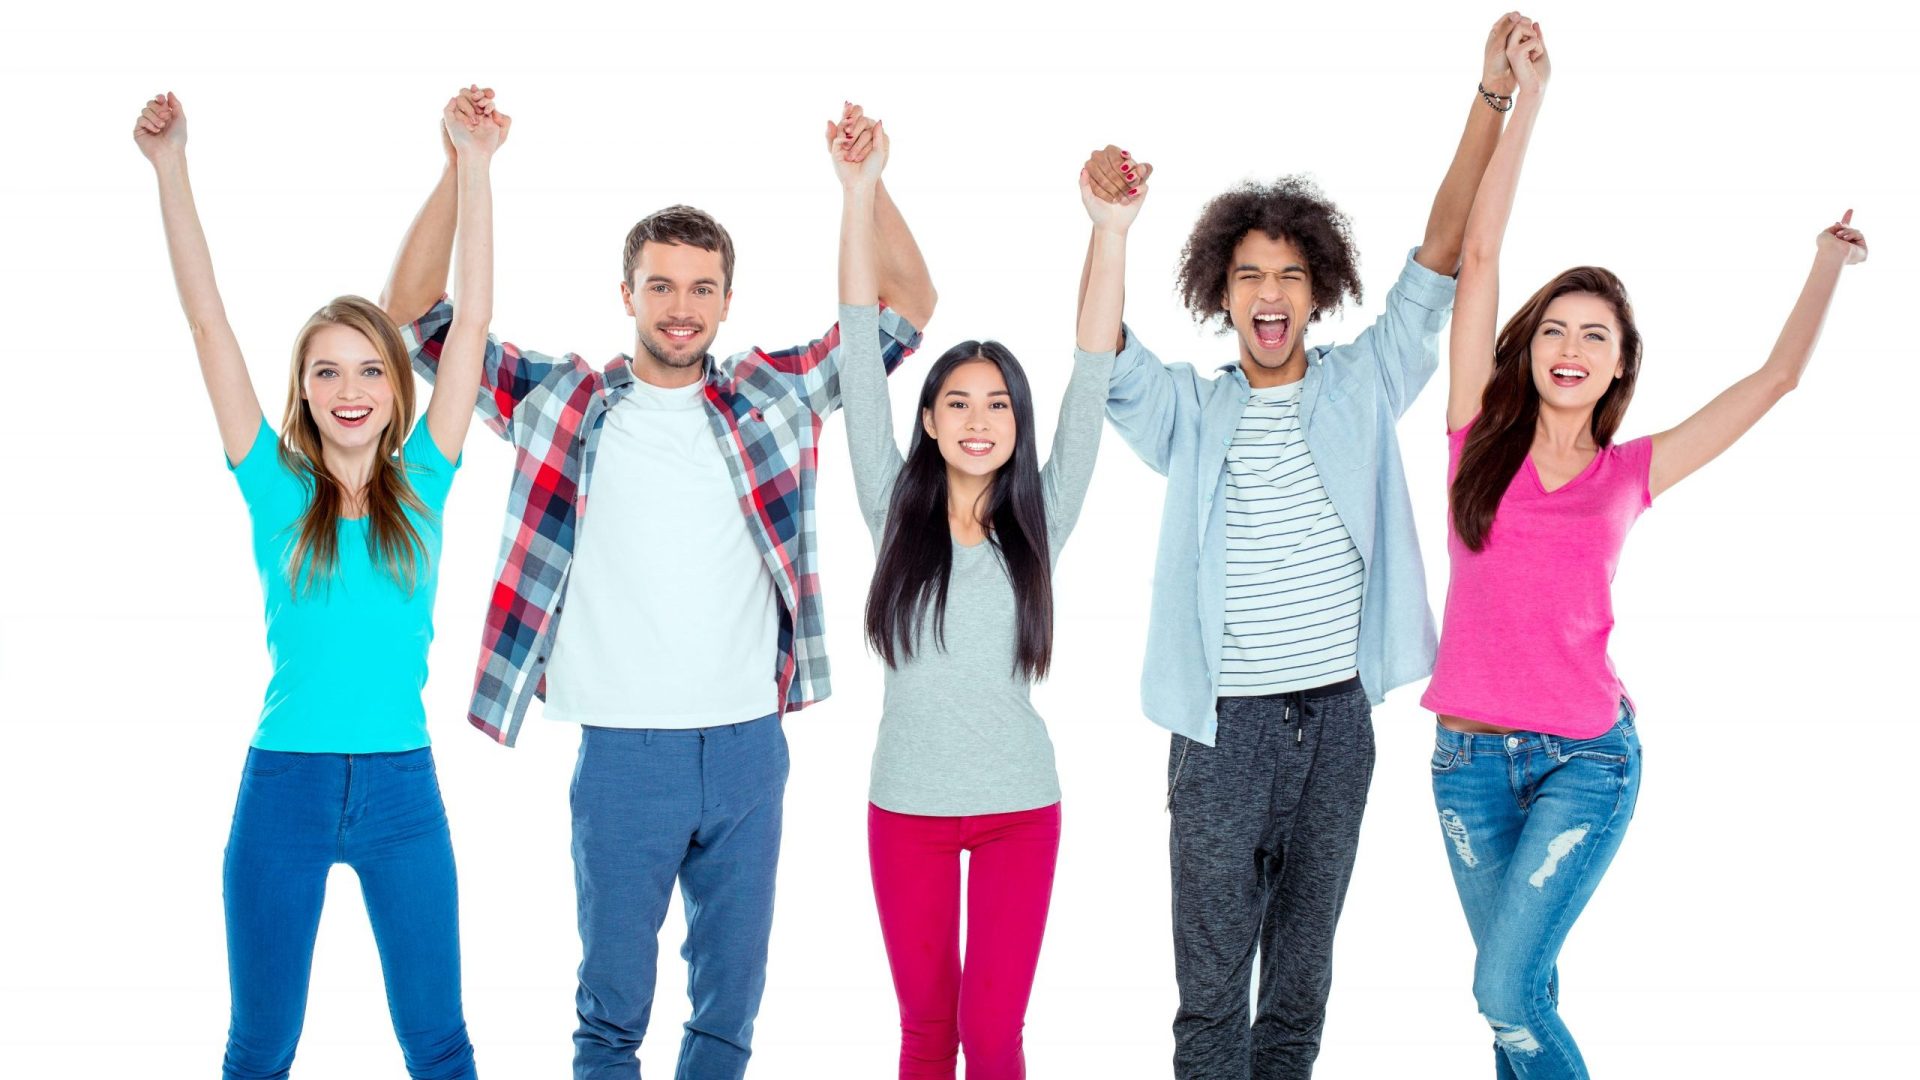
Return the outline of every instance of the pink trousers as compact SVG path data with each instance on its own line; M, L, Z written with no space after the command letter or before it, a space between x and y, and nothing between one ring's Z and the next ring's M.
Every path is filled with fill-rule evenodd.
M871 871L881 927L900 1008L902 1036L899 1076L903 1078L954 1078L957 1053L964 1048L968 1080L1016 1080L1025 1076L1022 1030L1046 922L1060 834L1060 804L1025 811L966 817L915 816L869 807L869 844ZM967 880L967 940L963 964L960 946L960 852L971 851Z

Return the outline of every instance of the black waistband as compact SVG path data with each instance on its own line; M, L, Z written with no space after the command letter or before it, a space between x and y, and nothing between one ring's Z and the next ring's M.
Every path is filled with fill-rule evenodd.
M1364 690L1359 677L1355 675L1339 682L1320 686L1262 696L1274 699L1296 698L1305 699L1320 699L1343 696Z

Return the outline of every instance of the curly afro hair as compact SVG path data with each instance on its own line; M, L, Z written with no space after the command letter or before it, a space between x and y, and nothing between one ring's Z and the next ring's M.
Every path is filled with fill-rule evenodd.
M1305 256L1312 284L1313 311L1308 322L1317 321L1324 312L1338 310L1347 296L1360 303L1363 297L1348 220L1309 178L1286 176L1270 184L1248 182L1213 199L1206 205L1184 248L1177 273L1177 287L1186 306L1200 323L1219 316L1222 332L1233 324L1223 305L1232 255L1242 238L1254 230L1291 242Z

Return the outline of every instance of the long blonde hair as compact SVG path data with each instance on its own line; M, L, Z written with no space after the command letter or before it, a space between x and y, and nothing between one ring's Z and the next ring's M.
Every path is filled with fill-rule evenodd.
M304 363L312 338L324 327L338 324L361 333L373 344L394 390L392 417L381 434L375 461L364 492L370 559L408 593L416 587L425 559L425 542L405 513L406 509L428 518L432 514L410 485L403 450L414 418L414 386L408 353L396 327L382 309L360 296L339 296L315 312L299 332L293 349L288 398L277 447L281 462L305 484L312 496L297 524L297 537L287 566L289 581L296 592L310 592L316 584L329 581L338 568L338 524L349 495L326 467L319 428L302 393Z

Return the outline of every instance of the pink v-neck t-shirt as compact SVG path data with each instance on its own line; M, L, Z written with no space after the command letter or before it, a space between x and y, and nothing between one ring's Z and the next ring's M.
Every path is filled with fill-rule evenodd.
M1606 651L1612 625L1611 587L1626 534L1650 503L1651 438L1642 438L1601 448L1587 468L1551 493L1544 488L1530 455L1522 464L1502 497L1481 552L1468 550L1448 521L1450 577L1437 660L1421 706L1436 712L1494 725L1573 738L1595 737L1614 725L1626 692ZM1470 424L1449 436L1449 486L1457 470Z

